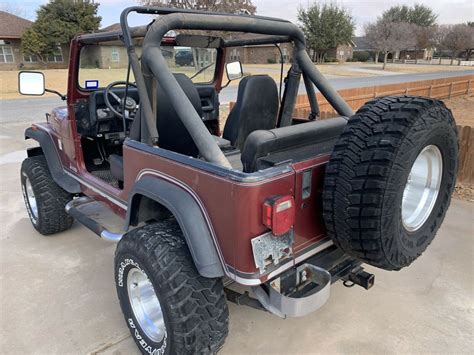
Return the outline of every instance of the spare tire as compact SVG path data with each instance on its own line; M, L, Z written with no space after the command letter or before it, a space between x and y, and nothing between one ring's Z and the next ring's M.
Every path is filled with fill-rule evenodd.
M323 196L323 212L328 234L336 244L348 254L374 266L387 270L398 270L409 265L422 254L433 239L445 216L455 184L458 161L458 143L456 126L451 111L440 101L421 97L409 96L389 97L374 99L364 105L349 121L335 146L326 169Z

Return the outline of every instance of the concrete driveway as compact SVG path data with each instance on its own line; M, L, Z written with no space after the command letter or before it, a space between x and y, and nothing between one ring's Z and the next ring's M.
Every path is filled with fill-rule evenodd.
M399 272L387 272L369 268L376 276L376 285L370 292L359 288L346 289L340 282L333 286L330 301L319 311L304 318L283 320L263 312L230 304L230 334L221 354L276 353L286 354L343 353L472 353L474 328L473 308L474 272L474 204L454 200L438 236L425 254L409 268ZM138 354L125 325L116 297L113 274L113 255L115 246L97 238L82 226L75 224L71 230L54 236L44 237L35 232L29 221L23 205L19 181L19 169L26 143L22 139L23 131L30 123L17 117L5 117L3 111L0 129L0 230L0 354Z

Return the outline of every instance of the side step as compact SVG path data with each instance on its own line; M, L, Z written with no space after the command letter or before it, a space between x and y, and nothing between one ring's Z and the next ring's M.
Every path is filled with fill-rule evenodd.
M125 233L123 228L125 221L111 211L101 203L84 196L76 199L74 199L67 204L65 210L69 215L88 228L103 239L112 242L119 242Z

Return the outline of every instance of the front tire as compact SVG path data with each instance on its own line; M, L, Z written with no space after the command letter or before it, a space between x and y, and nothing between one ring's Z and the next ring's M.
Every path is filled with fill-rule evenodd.
M31 222L36 230L43 235L49 235L61 232L71 228L74 219L66 213L65 208L66 204L72 200L72 195L67 192L54 182L49 170L46 160L43 155L26 158L23 162L21 169L21 181L22 191L26 208Z
M228 310L221 279L211 279L200 276L195 267L179 226L173 218L138 228L126 234L118 244L115 256L115 279L118 296L125 319L134 340L143 354L183 354L214 353L222 347L228 332Z
M349 254L369 264L388 270L398 270L409 265L422 254L434 238L449 206L457 172L458 143L456 126L451 112L441 101L415 96L380 97L364 105L349 121L335 146L326 170L323 198L324 214L328 234L339 247Z

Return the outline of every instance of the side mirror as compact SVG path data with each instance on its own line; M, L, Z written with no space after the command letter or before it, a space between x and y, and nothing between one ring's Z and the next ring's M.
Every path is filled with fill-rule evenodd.
M233 62L226 64L226 71L229 82L230 81L239 79L243 77L243 71L242 66L240 61L235 61L237 62Z
M18 89L20 94L25 95L42 96L45 92L45 79L43 73L39 72L27 71L20 71L19 76Z

